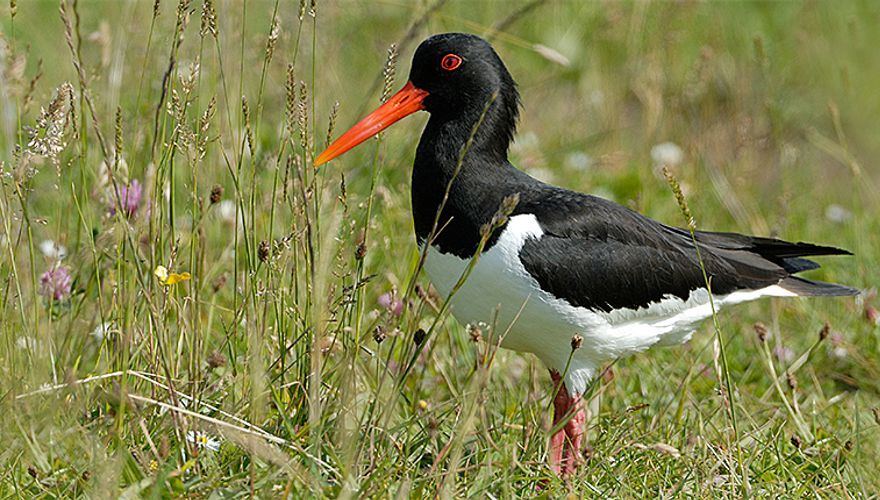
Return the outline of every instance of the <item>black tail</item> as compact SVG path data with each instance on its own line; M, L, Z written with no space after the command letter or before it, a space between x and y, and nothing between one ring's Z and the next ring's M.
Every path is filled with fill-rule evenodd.
M697 237L700 242L728 250L741 250L755 254L783 268L786 273L793 274L819 268L819 264L803 257L831 255L852 255L852 253L844 249L801 242L794 243L778 239L743 235L735 233L707 232L699 232ZM830 283L814 281L798 277L788 276L779 281L779 286L800 296L847 296L859 294L858 290L850 287Z
M798 277L790 276L779 282L779 286L799 296L850 296L859 294L859 290L849 287L831 283L815 281Z

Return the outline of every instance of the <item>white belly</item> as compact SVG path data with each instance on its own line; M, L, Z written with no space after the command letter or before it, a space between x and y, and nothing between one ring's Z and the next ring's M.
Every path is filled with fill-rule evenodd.
M574 306L540 289L538 283L526 270L519 259L519 252L528 238L539 238L543 233L534 215L527 214L512 217L492 248L481 255L460 288L451 299L451 312L462 324L484 323L494 327L492 336L504 335L501 346L514 350L533 353L552 369L563 372L571 354L571 338L577 333L584 338L583 344L572 359L565 379L570 392L582 392L601 364L627 354L641 351L655 344L670 345L686 341L700 321L712 314L706 290L694 290L687 301L672 297L638 309L624 309L605 313ZM442 297L447 297L466 272L470 262L450 254L442 254L431 246L424 268ZM715 306L753 299L767 295L794 295L778 287L769 287L763 290L734 293L715 297Z

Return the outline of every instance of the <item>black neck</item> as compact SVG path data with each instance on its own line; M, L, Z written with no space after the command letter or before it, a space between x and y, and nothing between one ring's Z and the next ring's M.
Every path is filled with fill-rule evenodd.
M498 95L493 99L488 95L485 101L488 105L466 107L471 110L458 113L433 113L422 135L417 152L413 171L412 199L416 236L420 243L428 239L434 227L437 213L450 182L449 195L444 205L432 243L445 252L464 257L472 256L480 242L480 230L496 212L505 196L517 191L526 179L534 181L507 162L507 152L515 127L517 103L514 97ZM495 239L490 239L486 247L490 248Z

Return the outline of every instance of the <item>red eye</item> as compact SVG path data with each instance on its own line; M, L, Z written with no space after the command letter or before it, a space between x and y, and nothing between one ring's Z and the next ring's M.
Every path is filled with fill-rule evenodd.
M457 55L449 53L443 57L440 64L441 68L447 71L452 71L456 69L460 66L462 62L462 58Z

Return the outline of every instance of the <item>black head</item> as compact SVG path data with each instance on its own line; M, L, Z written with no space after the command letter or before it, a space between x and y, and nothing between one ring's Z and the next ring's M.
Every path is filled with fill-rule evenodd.
M426 110L432 115L431 122L452 124L461 140L466 139L479 118L485 111L485 116L475 138L474 150L480 149L499 159L506 159L507 149L513 137L518 116L519 98L515 83L501 60L488 42L477 36L463 33L446 33L432 36L420 44L413 57L410 80L402 89L378 109L363 119L345 133L316 158L315 165L320 165L338 156L407 115L420 110Z
M506 118L513 124L517 118L519 100L515 83L504 64L489 43L476 35L461 33L447 33L432 36L421 43L413 57L410 79L414 86L429 92L424 101L424 108L434 115L453 117L465 113L481 113L492 97L505 110Z

